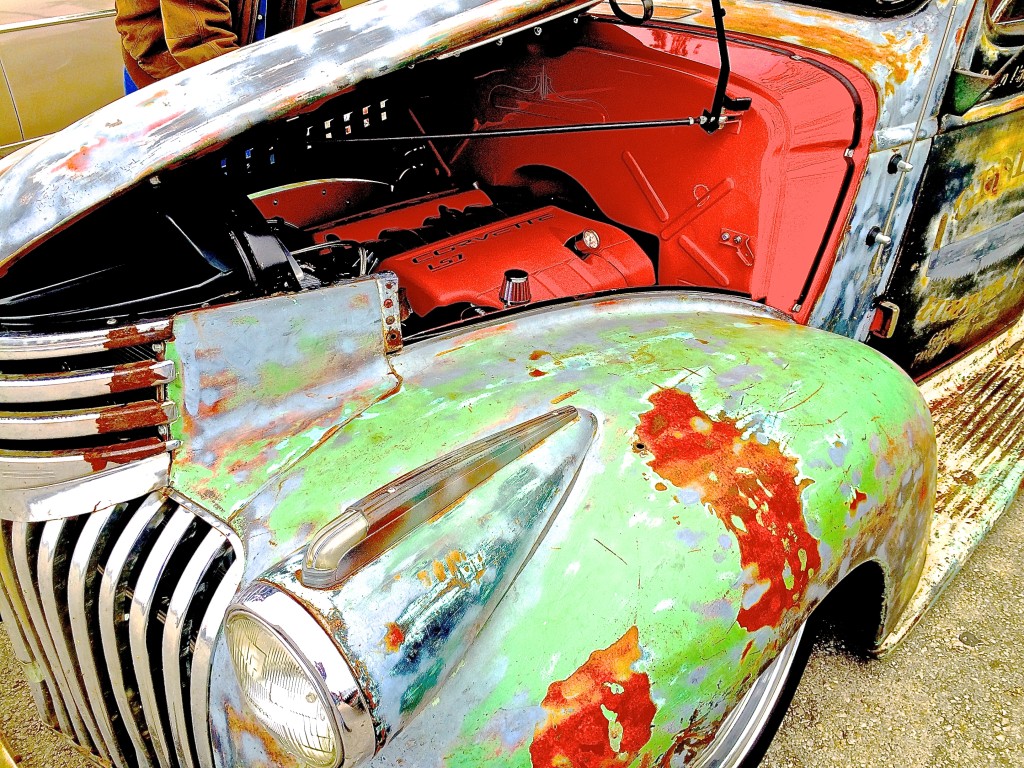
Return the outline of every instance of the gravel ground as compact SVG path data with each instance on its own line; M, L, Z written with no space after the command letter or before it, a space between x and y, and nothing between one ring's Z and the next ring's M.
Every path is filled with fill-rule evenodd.
M885 768L956 768L993 766L1024 767L1024 611L1020 608L1024 588L1024 496L1007 512L939 601L912 632L905 643L884 660L859 660L832 643L815 650L779 733L767 755L763 768Z
M1024 545L1024 502L1019 502L1001 521L936 607L924 618L905 643L884 661L864 661L851 656L833 642L815 650L790 711L764 763L764 768L954 768L995 766L1024 767L1024 612L1020 607L1024 578L1020 566ZM36 721L28 691L14 660L6 633L0 633L0 729L23 756L22 768L86 768L95 764Z

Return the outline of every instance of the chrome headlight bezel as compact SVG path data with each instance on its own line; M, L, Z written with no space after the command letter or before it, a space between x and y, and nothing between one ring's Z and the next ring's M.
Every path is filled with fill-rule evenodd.
M224 625L227 645L234 669L234 656L231 649L230 626L233 618L243 618L255 623L276 640L305 674L331 718L331 724L339 753L330 768L354 768L373 756L376 751L376 739L373 721L359 685L335 643L323 628L303 606L281 590L263 582L255 582L227 610ZM252 708L254 714L283 747L287 742L273 725L263 721L256 710ZM235 668L243 698L248 699L249 695Z

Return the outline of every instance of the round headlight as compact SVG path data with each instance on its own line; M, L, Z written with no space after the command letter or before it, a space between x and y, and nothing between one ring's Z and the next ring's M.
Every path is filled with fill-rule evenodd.
M254 616L243 612L234 612L228 617L225 628L231 657L242 692L255 715L286 749L312 768L334 768L341 763L344 753L338 727L331 700L320 681L312 674L308 666L277 632Z

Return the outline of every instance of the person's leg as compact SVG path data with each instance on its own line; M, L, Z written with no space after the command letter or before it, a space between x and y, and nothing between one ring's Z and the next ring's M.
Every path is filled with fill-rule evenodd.
M125 95L138 91L138 87L131 78L126 68L123 73L124 85Z

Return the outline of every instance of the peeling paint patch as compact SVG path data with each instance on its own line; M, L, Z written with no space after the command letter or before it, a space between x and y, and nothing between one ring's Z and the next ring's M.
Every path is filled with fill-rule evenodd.
M726 416L715 418L701 411L689 394L671 388L651 395L652 410L641 415L635 447L653 455L648 465L662 477L681 489L698 492L700 501L713 511L739 543L741 563L753 582L747 585L737 622L751 632L764 627L777 627L786 609L798 604L821 563L818 541L807 530L800 495L811 480L799 478L795 459L784 454L778 442L743 439L744 431Z
M594 651L583 665L565 680L551 683L542 704L548 715L546 721L536 729L530 751L533 768L564 768L569 767L607 768L629 764L649 740L656 707L652 699L648 674L636 672L634 667L641 657L638 628L634 625L618 640L606 649Z
M248 738L256 740L267 759L266 761L258 760L248 763L254 768L261 766L278 766L282 768L298 767L299 763L293 755L281 747L277 739L252 716L246 712L240 712L228 704L226 711L228 730L233 740L240 742L244 739ZM238 753L252 755L252 751L239 749Z
M386 650L390 653L395 653L399 651L403 642L405 641L405 632L399 624L392 622L387 625L386 633L383 640Z

